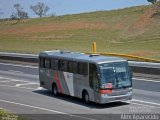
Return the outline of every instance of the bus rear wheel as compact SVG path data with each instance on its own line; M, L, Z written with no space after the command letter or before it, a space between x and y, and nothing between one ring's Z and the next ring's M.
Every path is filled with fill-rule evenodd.
M53 84L52 87L52 92L54 96L57 96L58 94L58 89L56 84Z
M83 101L88 104L89 102L89 95L87 91L84 91L82 97Z

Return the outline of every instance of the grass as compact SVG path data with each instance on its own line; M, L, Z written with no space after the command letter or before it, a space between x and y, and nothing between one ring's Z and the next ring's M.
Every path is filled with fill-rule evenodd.
M33 19L23 20L17 23L15 22L17 21L0 22L0 51L14 52L27 53L39 53L40 51L58 49L62 49L75 51L90 52L92 49L92 43L95 42L97 43L97 48L98 52L102 52L123 53L136 55L149 58L160 59L160 23L159 18L154 18L150 16L154 13L154 6L150 6L141 6L109 11L101 11L71 15L67 15L54 17L48 17L40 19L37 18Z
M26 119L21 117L17 115L9 113L1 109L0 110L0 120L28 120Z

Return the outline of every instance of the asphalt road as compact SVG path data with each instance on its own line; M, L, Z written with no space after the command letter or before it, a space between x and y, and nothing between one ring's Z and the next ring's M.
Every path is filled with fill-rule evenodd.
M111 103L102 105L91 103L88 105L84 104L81 100L76 98L63 95L57 97L53 97L50 91L48 91L39 87L38 74L38 68L31 66L26 66L18 65L14 64L0 63L0 108L6 109L7 111L19 114L26 117L38 120L43 119L62 120L60 119L69 120L75 119L86 120L88 119L93 120L99 120L114 119L112 120L121 119L131 119L129 118L135 119L141 117L138 115L150 115L149 120L152 113L156 118L160 119L160 79L144 78L133 78L133 100L129 102L123 102Z

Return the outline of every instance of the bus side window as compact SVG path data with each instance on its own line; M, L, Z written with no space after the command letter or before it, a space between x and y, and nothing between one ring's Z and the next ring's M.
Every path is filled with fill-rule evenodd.
M51 62L51 69L56 70L60 69L59 68L58 65L59 67L59 60L55 59L52 59Z
M39 66L42 68L44 68L44 58L39 58Z
M68 63L68 72L73 73L73 63L74 62L70 61Z
M55 63L54 64L55 60L53 59L51 59L51 69L53 69L54 71Z
M78 72L78 63L77 62L73 62L73 73L77 74Z
M50 69L51 68L51 64L50 59L45 59L45 68L49 68Z
M68 72L68 61L64 60L60 60L59 65L61 66L59 66L61 71L62 71Z
M68 66L68 71L71 73L75 73L76 75L78 70L77 67L78 66L77 62L69 61Z
M78 73L84 75L88 75L88 65L89 64L80 62L78 65Z

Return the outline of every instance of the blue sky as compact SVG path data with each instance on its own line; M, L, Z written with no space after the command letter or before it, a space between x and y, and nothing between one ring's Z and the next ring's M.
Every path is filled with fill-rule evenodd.
M50 10L46 13L49 14L53 14L60 15L71 14L87 12L105 10L110 10L122 8L133 6L144 5L150 4L146 1L148 0L0 0L0 13L3 12L3 14L0 14L0 18L4 18L8 17L15 11L13 7L14 4L16 3L20 3L22 7L23 7L25 11L27 11L30 17L37 17L30 8L30 5L34 5L38 2L42 2L46 4L46 5L50 7Z

